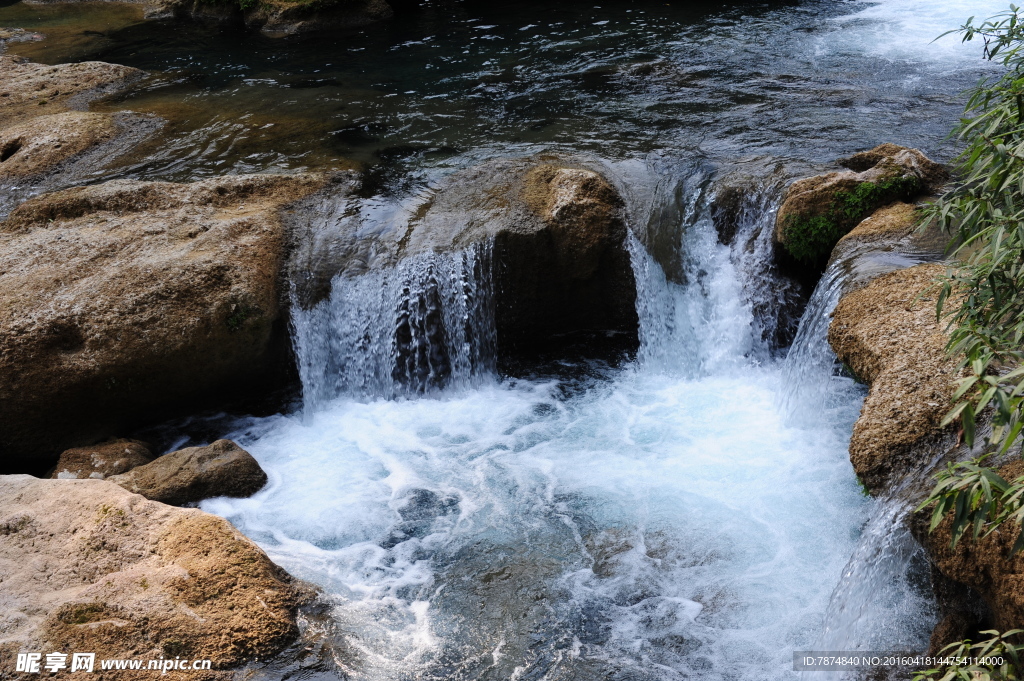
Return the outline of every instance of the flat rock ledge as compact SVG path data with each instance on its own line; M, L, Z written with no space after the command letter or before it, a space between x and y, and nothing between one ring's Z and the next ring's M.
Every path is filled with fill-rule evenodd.
M223 519L196 509L177 508L151 501L104 480L43 480L24 475L0 476L0 650L8 661L18 652L95 652L98 658L154 659L165 658L210 659L212 671L169 672L169 678L194 679L228 678L223 671L278 653L298 636L297 610L311 592L270 561L265 553ZM139 672L97 672L91 677L107 680L138 678Z

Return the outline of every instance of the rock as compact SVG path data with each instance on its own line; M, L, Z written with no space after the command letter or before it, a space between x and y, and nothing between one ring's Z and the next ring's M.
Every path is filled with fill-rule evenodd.
M277 653L297 637L296 610L306 596L303 588L225 520L196 509L175 508L144 499L104 480L45 480L20 475L0 477L0 603L0 648L8 662L17 651L95 651L98 659L112 658L153 659L179 657L211 660L213 669L228 669ZM169 672L183 679L224 678L211 672ZM139 673L98 672L97 679L137 678Z
M890 145L883 145L873 150L859 154L845 161L860 169L873 160L873 165L859 172L852 171L834 172L797 181L790 186L777 215L775 239L791 257L808 267L822 269L836 243L858 223L879 208L896 201L905 201L922 194L935 192L949 177L942 166L931 161L919 151Z
M22 179L40 175L93 147L113 139L119 130L111 114L80 112L68 112L36 117L14 126L0 129L0 180L8 178Z
M494 240L495 316L499 356L529 354L563 336L585 331L619 334L624 345L634 349L637 343L636 288L625 242L626 234L622 200L608 181L593 170L551 163L531 164L516 161L485 164L453 176L437 193L413 225L406 252L463 248L490 238Z
M942 435L939 424L948 410L958 374L956 363L945 355L946 337L935 320L936 279L946 271L943 264L931 263L891 272L844 296L836 307L827 337L839 359L871 387L850 441L850 458L860 479L873 492L881 491L908 471L925 467L921 458L929 440Z
M94 173L112 158L128 150L160 128L164 121L152 116L143 116L129 112L101 113L83 111L91 100L101 95L119 91L142 78L143 72L132 68L100 62L47 66L16 57L0 56L0 156L0 182L6 190L0 194L0 219L4 218L15 205L34 193L74 183L84 175Z
M216 496L247 497L259 491L267 482L267 475L252 456L230 440L218 440L208 446L188 448L163 455L150 463L133 468L124 474L111 476L109 480L132 492L152 500L174 505L180 505Z
M69 110L83 110L90 101L100 96L116 92L139 80L144 76L144 72L130 67L102 62L84 62L72 64L47 65L35 63L23 58L9 55L0 55L0 73L4 74L0 82L0 118L5 124L10 125L38 116L63 112Z
M287 0L262 0L255 8L246 12L245 21L248 25L259 27L264 34L275 36L282 36L308 32L365 26L392 17L394 12L386 0L346 0L331 3Z
M63 452L51 477L57 479L77 479L86 478L103 479L149 463L153 457L147 445L141 441L126 439L115 439L92 446L69 449Z
M0 467L8 471L52 464L60 451L83 441L94 441L181 413L188 413L279 379L287 370L288 334L281 312L281 270L287 238L282 216L290 204L324 186L326 179L319 175L226 177L187 184L158 182L116 181L43 195L20 205L0 227L0 360Z
M949 618L952 622L941 621L933 638L953 638L942 627L951 628L956 619L966 620L967 626L961 625L961 630L973 625L1005 631L1020 628L1024 623L1024 554L1011 555L1011 549L1021 528L1015 523L1006 523L989 536L976 540L971 539L969 531L960 541L955 549L951 549L951 518L949 517L930 534L926 533L930 516L929 511L918 516L915 535L925 545L934 566L946 578L969 587L983 600L988 609L980 621L977 613L953 613ZM1019 459L999 468L998 472L1004 479L1012 480L1024 474L1024 460Z
M312 231L300 238L294 263L303 306L311 307L328 295L331 278L338 274L352 277L428 253L457 251L493 243L489 267L499 358L524 357L567 341L577 334L594 334L595 344L607 342L628 350L637 347L636 288L626 244L626 228L623 203L614 187L596 171L551 159L496 160L455 173L440 183L403 223L387 232L367 230L357 224L342 234L330 233L337 243L324 246L324 230ZM324 252L334 252L334 258L323 260Z

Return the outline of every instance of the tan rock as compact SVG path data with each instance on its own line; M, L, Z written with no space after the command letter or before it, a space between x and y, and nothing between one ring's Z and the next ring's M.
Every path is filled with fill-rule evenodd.
M0 129L0 179L11 178L21 179L41 175L62 163L98 145L112 140L119 131L111 114L83 112L68 112L36 117L13 126Z
M275 654L297 637L296 611L302 595L297 584L225 520L196 509L180 509L153 502L102 480L41 480L27 476L1 476L0 487L0 649L9 654L18 651L95 651L98 658L156 659L167 656L211 660L214 670L235 667L251 659ZM139 672L97 672L90 676L103 680L138 678ZM170 677L193 679L217 678L216 673L170 672Z
M154 457L146 444L136 440L124 439L115 439L92 446L69 449L62 453L55 469L50 477L58 479L81 479L85 478L102 479L125 472L133 468L150 463Z
M850 458L858 475L871 491L881 491L896 476L925 464L914 459L922 455L921 441L936 436L941 419L948 412L958 373L955 363L945 355L946 338L935 318L936 280L945 270L944 264L932 263L896 271L879 277L867 285L844 296L836 307L827 337L839 358L861 379L870 384L870 390L854 428L850 446Z
M9 125L37 116L64 112L69 109L82 110L92 99L121 89L143 77L144 72L130 67L102 62L84 62L72 64L47 65L35 63L23 58L9 55L0 55L0 72L3 76L0 80L0 120Z
M42 195L18 207L0 229L0 369L0 464L55 461L57 453L78 442L99 440L138 425L138 421L196 409L201 400L238 393L267 380L278 370L289 339L280 315L281 271L286 238L282 215L288 205L325 185L323 176L231 176L189 184L120 181Z
M174 505L178 505L218 496L247 497L260 490L267 482L266 474L250 454L230 440L219 440L205 447L193 447L165 454L150 463L133 468L124 474L111 476L109 480L133 492L152 500Z
M896 202L888 206L879 209L860 222L848 233L841 238L839 243L844 246L853 242L866 243L874 243L899 240L912 234L919 224L921 220L919 209L913 204L902 202Z

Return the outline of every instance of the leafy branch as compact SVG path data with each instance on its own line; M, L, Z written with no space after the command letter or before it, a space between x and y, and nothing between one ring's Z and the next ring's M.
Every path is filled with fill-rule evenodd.
M990 639L973 644L968 640L953 643L947 646L939 653L939 657L950 658L953 663L915 673L912 681L1017 681L1021 678L1019 673L1020 667L1019 653L1024 650L1024 646L1012 644L1008 639L1024 632L1016 629L1001 633L993 630L983 631L982 634L993 635ZM957 660L964 661L960 665Z
M964 42L983 39L985 59L999 61L1006 68L1001 76L984 79L971 91L964 113L954 133L966 146L955 162L962 182L925 210L925 223L933 220L954 237L956 264L941 281L936 314L947 322L950 336L946 351L958 358L967 375L959 384L953 399L955 405L943 421L943 426L960 419L967 444L974 445L978 414L991 406L993 414L991 444L1004 453L1017 442L1024 428L1024 271L1024 52L1024 18L1019 7L1011 5L1009 11L975 25L973 17L955 33L961 33Z
M1006 522L1015 522L1021 526L1010 554L1015 554L1024 548L1024 475L1008 482L991 468L982 465L986 456L974 461L948 464L946 469L936 476L937 484L927 499L918 507L917 512L932 506L932 512L929 533L933 532L948 515L952 516L950 549L954 549L967 531L971 530L972 538L976 540L990 535Z

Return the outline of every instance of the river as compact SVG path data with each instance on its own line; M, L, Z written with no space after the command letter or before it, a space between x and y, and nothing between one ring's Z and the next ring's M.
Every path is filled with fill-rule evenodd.
M218 418L216 435L233 438L260 460L271 482L253 498L209 500L201 508L225 516L288 571L325 589L337 666L352 679L686 679L741 681L793 679L792 652L842 644L844 649L913 650L924 647L936 616L920 555L900 537L876 541L882 503L864 496L847 459L848 439L865 391L836 372L827 356L811 368L796 366L774 339L784 311L768 249L773 212L787 180L815 172L837 157L887 141L915 147L943 160L954 150L945 137L962 106L961 92L986 71L975 46L933 37L967 19L1003 9L993 0L808 1L761 3L602 2L598 5L430 2L388 24L315 39L273 39L196 24L174 29L112 9L99 20L84 10L11 4L0 9L0 24L24 26L54 36L17 50L43 61L101 59L153 71L145 88L109 106L159 114L169 120L167 137L95 176L184 180L231 172L284 171L368 164L360 197L347 198L348 218L381 225L415 209L445 175L484 160L545 152L579 157L608 176L626 198L640 321L640 351L620 361L553 360L512 375L468 369L446 388L411 394L345 376L387 373L388 354L351 352L345 336L356 323L379 330L384 345L394 324L394 300L377 294L417 275L401 268L335 282L329 301L311 311L296 310L294 322L305 400L287 415ZM743 186L747 203L737 239L724 245L716 233L710 206L726 181ZM414 265L444 271L451 285L475 287L461 253ZM829 308L810 307L801 344L819 343ZM870 587L850 588L850 575L870 574Z

